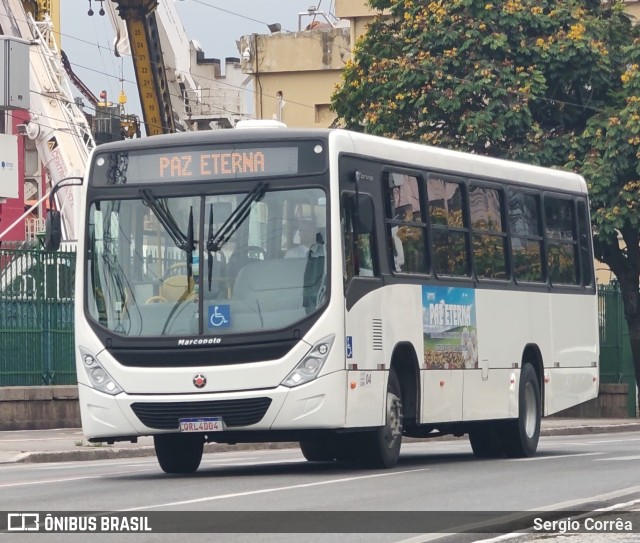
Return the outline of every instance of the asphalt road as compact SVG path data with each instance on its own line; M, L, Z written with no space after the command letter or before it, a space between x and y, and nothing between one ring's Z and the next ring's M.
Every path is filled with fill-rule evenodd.
M40 464L8 464L0 466L0 511L76 511L140 513L170 523L176 533L198 530L204 515L195 515L195 525L188 514L172 516L170 512L207 511L223 530L239 530L234 534L180 533L180 543L200 541L232 542L281 541L330 542L334 541L417 542L437 540L471 541L487 539L510 530L511 524L496 525L523 511L590 510L640 499L639 433L542 437L538 455L530 459L475 460L467 440L405 443L399 466L389 471L368 471L346 464L307 463L297 449L261 450L206 454L197 473L187 476L169 476L161 472L154 458L144 458ZM175 534L141 533L125 537L134 542L176 541ZM88 541L85 534L50 534L36 536L43 541ZM116 534L91 534L90 541L120 541L124 536ZM456 534L464 526L481 526L482 535ZM9 541L33 541L33 534L11 533ZM640 513L633 540L640 539ZM440 528L456 535L431 533ZM326 533L281 533L294 530ZM473 512L492 511L490 515Z

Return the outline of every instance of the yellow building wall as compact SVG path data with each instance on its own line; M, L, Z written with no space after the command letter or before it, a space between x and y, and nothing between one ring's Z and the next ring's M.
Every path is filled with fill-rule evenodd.
M244 36L240 41L240 49L243 53L241 63L242 71L253 75L254 105L257 119L280 119L290 127L328 127L333 121L333 115L329 110L330 98L339 79L345 63L350 57L350 28L326 28L299 32ZM284 102L280 117L278 115L279 92Z

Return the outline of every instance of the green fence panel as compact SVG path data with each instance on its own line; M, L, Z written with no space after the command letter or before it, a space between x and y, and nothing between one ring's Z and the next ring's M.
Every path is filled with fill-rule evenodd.
M628 387L628 397L627 410L629 417L636 417L636 386L635 371L632 357L628 327L624 314L624 310L621 292L616 285L607 285L598 287L599 305L600 351L600 379L602 383L626 383Z
M2 249L0 251L0 386L32 386L56 384L75 384L73 301L75 253L50 253L35 249Z

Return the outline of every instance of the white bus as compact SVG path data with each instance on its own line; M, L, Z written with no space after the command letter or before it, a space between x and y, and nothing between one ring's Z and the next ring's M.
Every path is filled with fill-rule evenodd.
M537 449L541 418L596 397L599 379L597 309L586 183L580 175L340 130L238 129L169 135L100 145L93 153L83 185L76 279L76 355L82 423L88 441L111 443L153 434L159 465L168 474L197 471L205 442L299 441L304 456L311 461L352 460L370 467L390 468L397 463L402 438L468 434L476 457L531 456Z

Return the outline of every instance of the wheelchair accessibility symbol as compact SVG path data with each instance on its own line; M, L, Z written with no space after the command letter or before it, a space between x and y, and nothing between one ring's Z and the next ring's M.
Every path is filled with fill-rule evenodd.
M353 356L353 340L352 336L346 336L346 358L352 358Z
M224 305L217 305L209 306L208 310L209 328L225 328L230 327L231 323L230 312L230 305L226 304Z

